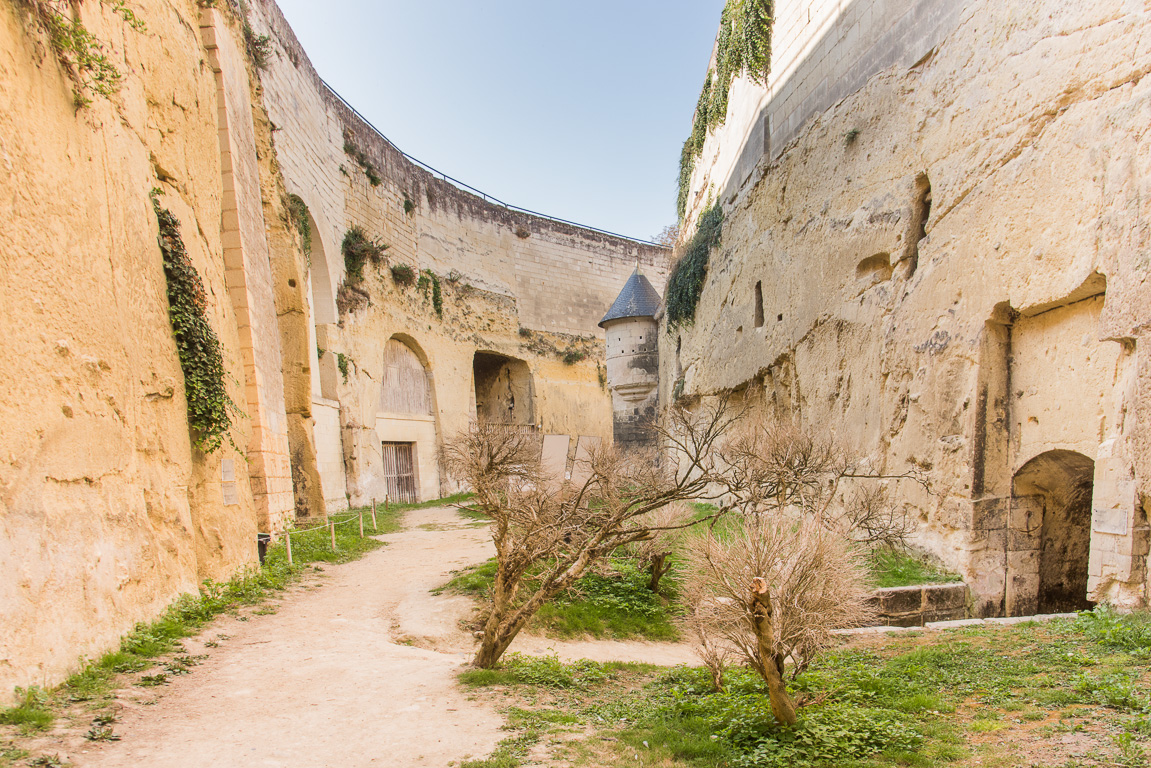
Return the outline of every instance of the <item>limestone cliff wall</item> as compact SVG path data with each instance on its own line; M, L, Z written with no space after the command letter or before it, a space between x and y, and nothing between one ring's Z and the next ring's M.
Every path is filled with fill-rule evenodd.
M1145 499L1151 488L1151 437L1144 411L1151 405L1151 369L1142 350L1151 312L1147 232L1148 124L1151 108L1149 10L1142 2L1030 0L1008 4L978 1L956 4L954 24L926 52L910 61L888 59L854 90L809 116L785 146L751 146L758 162L745 180L732 175L721 247L714 254L694 327L661 339L661 392L667 397L679 382L688 396L711 393L759 380L774 403L830 430L868 457L873 468L894 473L917 467L932 479L930 493L905 483L898 492L920 524L917 542L965 574L982 613L1026 611L1037 577L1040 544L1030 539L1018 479L1032 460L1063 450L1086 458L1096 474L1090 525L1090 598L1136 603L1147 599ZM755 328L754 285L762 283L764 325Z
M209 456L192 449L182 375L167 315L166 285L150 191L180 220L183 241L208 290L211 321L221 340L236 402L244 403L242 343L225 276L221 155L217 126L217 83L200 36L199 8L191 1L140 6L146 32L131 31L107 6L84 2L78 9L87 28L109 44L108 55L126 77L120 92L77 111L70 85L33 21L15 3L0 4L0 151L5 177L0 235L0 322L6 341L0 355L0 420L3 435L0 482L0 704L15 685L55 683L83 656L104 652L138 621L152 618L182 591L194 590L202 578L223 578L255 560L256 508L244 458L227 445ZM220 479L227 468L235 471L235 498L226 504ZM247 445L253 430L243 417L232 432L236 445Z

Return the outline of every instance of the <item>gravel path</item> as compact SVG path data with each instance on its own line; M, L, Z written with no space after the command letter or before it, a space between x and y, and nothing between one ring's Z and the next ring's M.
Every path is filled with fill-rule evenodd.
M331 566L281 597L276 614L252 616L249 622L223 616L198 637L185 642L190 654L208 653L208 658L190 675L175 678L150 702L126 700L115 730L121 742L78 744L67 756L77 767L226 768L263 765L272 768L353 768L357 766L446 766L451 762L490 753L501 738L503 719L490 705L470 700L454 678L470 657L476 642L459 624L473 608L469 598L429 593L448 579L451 571L483 561L494 552L486 528L466 524L451 507L408 511L403 532L381 537L390 544L350 564ZM567 659L632 660L661 664L698 663L688 647L671 643L559 641L521 635L511 649L533 654L554 652ZM225 634L215 649L204 645Z

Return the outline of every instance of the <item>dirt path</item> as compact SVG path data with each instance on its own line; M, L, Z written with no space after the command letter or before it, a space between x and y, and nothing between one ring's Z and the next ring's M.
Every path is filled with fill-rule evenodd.
M332 566L282 597L276 614L252 616L250 622L222 617L197 638L184 642L191 654L209 653L192 675L174 678L151 702L126 701L115 731L123 740L109 743L80 742L66 756L79 768L108 768L137 765L170 768L253 766L308 768L370 766L446 766L451 762L488 754L503 736L503 719L490 705L470 699L454 678L470 657L476 641L458 625L473 607L468 598L429 593L447 580L450 572L490 558L492 547L485 528L466 524L450 507L408 511L403 532L382 537L390 545L348 565ZM512 648L527 653L557 652L561 657L646 661L659 664L696 663L689 649L675 644L632 642L565 642L521 636ZM223 635L218 648L205 647Z

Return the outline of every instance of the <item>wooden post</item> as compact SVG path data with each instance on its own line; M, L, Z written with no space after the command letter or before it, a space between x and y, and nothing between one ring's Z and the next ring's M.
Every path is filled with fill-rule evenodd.
M363 513L363 509L360 507L358 516L359 528L359 532L360 538L364 538Z
M336 547L335 524L333 519L329 517L329 523L331 543L332 550L335 551Z
M373 530L378 531L377 521L376 514L376 499L373 497L372 502L371 513Z
M287 561L290 567L293 565L293 560L290 536L290 532L285 530L285 541L287 557Z

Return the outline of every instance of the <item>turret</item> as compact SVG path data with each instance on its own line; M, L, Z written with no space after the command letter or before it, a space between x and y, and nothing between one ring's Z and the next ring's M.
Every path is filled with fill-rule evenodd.
M611 307L599 324L606 332L606 376L612 394L614 442L622 449L655 447L655 435L650 426L657 414L658 398L658 326L655 317L661 306L661 297L637 266Z

